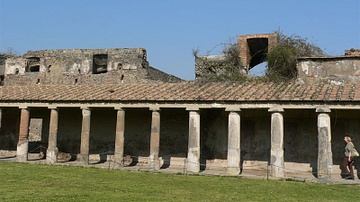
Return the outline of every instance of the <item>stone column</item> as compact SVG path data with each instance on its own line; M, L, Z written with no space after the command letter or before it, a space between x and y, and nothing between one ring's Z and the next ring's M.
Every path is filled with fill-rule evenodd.
M20 107L21 111L20 124L19 134L19 138L17 146L17 161L20 162L24 162L28 160L28 142L29 130L30 112L28 108L26 107Z
M84 165L88 165L89 163L89 148L90 132L90 128L91 112L89 108L85 107L80 109L82 109L82 122L81 139L80 156L79 154L80 163Z
M2 126L2 109L0 107L0 129Z
M198 108L190 108L192 109L187 109L189 112L189 132L188 145L187 166L187 171L195 173L198 173L200 170L200 113Z
M116 130L115 145L114 160L115 158L114 167L117 168L122 168L124 165L123 161L124 149L124 139L125 119L125 112L122 108L119 107L114 109L117 110L117 115Z
M284 177L284 150L283 146L284 138L284 124L283 117L282 113L285 111L281 108L272 108L267 111L272 112L271 117L271 151L270 168L271 166L270 175L273 177Z
M240 174L241 171L240 166L240 161L241 157L240 152L240 125L241 121L239 113L240 109L226 109L226 111L230 111L228 117L228 151L227 158L228 164L227 173L230 175L236 175Z
M55 107L49 107L50 111L50 117L49 132L48 147L46 155L46 163L51 164L57 162L58 158L57 159L58 152L57 143L58 123L58 109Z
M160 115L159 108L152 108L152 117L151 128L150 147L149 165L149 169L154 170L159 170L160 168L159 154L160 140Z
M329 114L331 110L327 108L317 108L316 111L318 114L317 124L318 132L318 153L317 174L318 178L327 180L332 178L332 170L333 162L332 158L331 141L331 123Z

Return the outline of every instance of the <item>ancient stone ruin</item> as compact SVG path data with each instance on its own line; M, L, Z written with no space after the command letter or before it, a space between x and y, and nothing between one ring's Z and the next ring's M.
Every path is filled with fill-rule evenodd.
M253 170L261 170L273 177L281 178L301 172L310 173L317 179L332 179L340 176L341 172L340 166L343 160L343 135L353 136L354 144L360 149L360 140L358 136L360 132L360 84L359 80L360 64L359 50L349 49L344 56L305 58L298 58L298 77L296 81L288 83L201 83L194 81L186 81L151 67L146 56L146 50L142 48L120 49L86 49L30 51L21 57L0 57L0 73L2 80L0 88L0 153L4 158L26 163L29 159L52 164L61 164L73 161L83 165L90 165L106 163L112 168L123 169L139 166L145 167L149 170L171 169L186 173L196 173L214 170L230 175L243 175ZM264 61L264 55L277 44L276 36L271 34L242 36L238 38L243 73ZM197 60L195 65L196 79L221 71L221 68L209 68L209 62L223 62L222 56L206 56Z
M245 75L254 67L259 64L266 61L266 55L268 52L270 50L278 44L278 34L258 34L254 35L246 35L238 37L238 44L240 63L239 67L239 71ZM197 56L195 59L195 79L200 80L209 76L213 75L217 75L224 71L223 67L227 65L228 61L225 55L209 55L207 56Z
M83 49L61 50L53 50L31 51L20 57L14 57L6 59L4 66L4 85L27 85L42 84L71 85L76 84L80 85L87 84L91 85L102 84L140 83L167 82L176 82L181 81L181 79L163 72L150 66L147 60L146 50L142 48L136 48L132 49L126 48L121 49Z

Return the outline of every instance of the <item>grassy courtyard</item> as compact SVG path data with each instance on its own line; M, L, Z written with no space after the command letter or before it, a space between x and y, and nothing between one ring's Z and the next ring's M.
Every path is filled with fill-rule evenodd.
M5 163L0 163L0 201L223 201L318 201L353 201L360 196L360 187L352 185L332 185L285 181L245 179L232 177L200 176L182 175L142 172L135 172L115 170L106 170L95 168L74 167L66 166L55 166L35 164Z

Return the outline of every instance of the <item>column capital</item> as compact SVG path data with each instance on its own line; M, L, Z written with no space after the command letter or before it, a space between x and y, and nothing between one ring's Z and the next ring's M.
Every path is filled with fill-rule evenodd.
M158 106L152 106L148 108L150 109L148 110L155 111L160 111L160 107Z
M316 112L319 113L329 113L332 111L328 108L324 107L318 107L320 108L316 108Z
M274 107L272 108L271 108L267 111L270 112L276 113L280 113L284 112L284 109L280 107Z
M18 107L20 108L18 109L28 109L28 106L22 105Z
M83 110L89 110L90 112L91 108L87 106L81 106L80 109Z
M124 111L124 110L121 106L117 106L115 107L114 108L114 109L120 111Z
M199 111L199 108L197 107L186 107L186 110L189 111Z
M234 112L240 112L241 110L241 108L239 107L227 107L226 106L225 111Z
M56 106L48 106L48 109L54 110L58 110L58 107Z

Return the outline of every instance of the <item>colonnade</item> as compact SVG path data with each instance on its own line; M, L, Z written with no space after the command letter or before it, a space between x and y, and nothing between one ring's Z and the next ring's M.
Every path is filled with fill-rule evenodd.
M318 178L326 179L331 178L332 172L331 131L330 114L330 109L326 108L317 108L316 112L318 115L317 123L318 133L318 161L317 168ZM284 109L275 107L268 110L271 115L271 156L269 161L271 168L270 175L274 177L284 177L284 119L283 117ZM228 112L228 136L227 171L229 175L236 175L240 174L241 150L240 145L241 108L228 107L224 110ZM200 109L196 107L185 108L189 113L188 149L186 165L187 172L196 173L200 171L200 136ZM161 165L159 160L160 136L160 121L161 111L159 107L150 107L152 113L151 117L150 154L148 159L149 169L154 170L159 170ZM28 160L28 144L29 128L30 110L26 107L20 107L21 112L20 119L19 139L17 147L17 161L23 162ZM123 167L124 144L125 118L125 110L120 107L114 107L117 112L114 159L116 168ZM56 107L49 107L50 113L49 138L46 160L49 164L57 162L57 156L58 152L57 145L57 138L59 109ZM82 116L81 141L79 159L81 163L85 165L89 163L89 147L91 119L91 108L87 107L82 107ZM2 114L0 109L0 121Z

